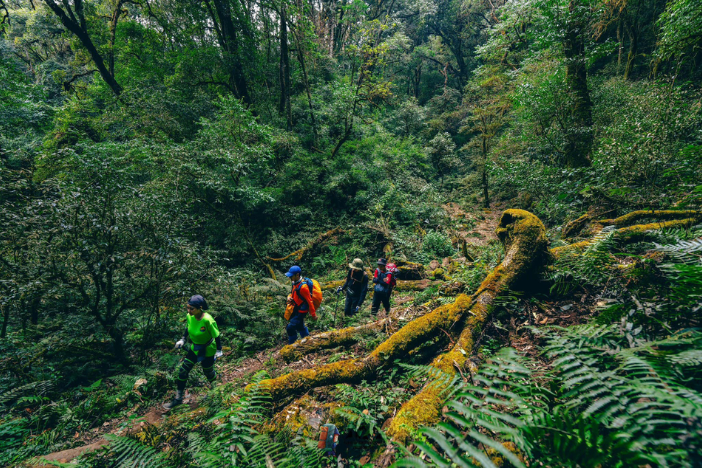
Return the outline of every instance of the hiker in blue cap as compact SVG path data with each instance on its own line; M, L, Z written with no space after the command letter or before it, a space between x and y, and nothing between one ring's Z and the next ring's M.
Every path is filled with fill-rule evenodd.
M302 339L309 335L309 331L304 323L305 317L308 313L315 320L317 319L315 307L312 298L312 293L307 282L303 280L301 273L302 271L299 266L292 266L285 275L292 280L292 290L288 300L288 305L292 305L294 308L292 315L286 327L286 331L288 335L288 340L289 344L296 342L298 333Z

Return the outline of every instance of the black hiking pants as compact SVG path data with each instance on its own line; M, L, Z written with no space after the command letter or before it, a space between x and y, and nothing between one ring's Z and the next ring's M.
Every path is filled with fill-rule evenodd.
M176 379L177 389L181 391L185 389L188 377L190 372L198 361L198 358L192 349L188 349L188 352L183 362L180 367L178 375ZM205 358L200 361L202 366L203 372L209 382L213 382L216 377L216 373L214 365L215 356Z
M382 302L382 304L387 314L389 314L390 310L390 292L374 292L371 311L371 315L377 315L380 306Z
M361 305L361 295L352 295L347 293L346 295L344 313L348 317L352 316L356 313L355 308Z

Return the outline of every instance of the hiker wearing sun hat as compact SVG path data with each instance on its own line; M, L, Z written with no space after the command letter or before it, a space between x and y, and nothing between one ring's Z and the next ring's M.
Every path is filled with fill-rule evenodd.
M387 260L381 257L377 262L378 268L375 270L373 279L374 287L374 294L372 303L371 314L375 316L378 312L380 305L382 304L387 314L390 312L390 297L393 288L396 282L393 273L387 270Z
M344 291L346 292L346 298L344 311L345 315L350 317L359 312L367 295L369 278L367 274L364 270L363 262L360 258L356 258L348 265L349 269L345 283L337 289L337 293Z

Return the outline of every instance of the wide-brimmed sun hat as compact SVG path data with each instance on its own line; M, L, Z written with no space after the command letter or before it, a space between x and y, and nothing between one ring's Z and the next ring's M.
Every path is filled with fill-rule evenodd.
M363 263L362 259L358 258L356 258L348 265L349 267L350 268L356 270L362 270L363 268Z

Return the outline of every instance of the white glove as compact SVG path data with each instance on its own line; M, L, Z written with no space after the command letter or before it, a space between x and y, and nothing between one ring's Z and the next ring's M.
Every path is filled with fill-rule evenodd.
M221 350L217 350L214 357L216 361L217 357L218 358L223 356L223 352Z
M175 348L173 349L181 349L185 344L185 340L183 339L181 339L175 343Z

